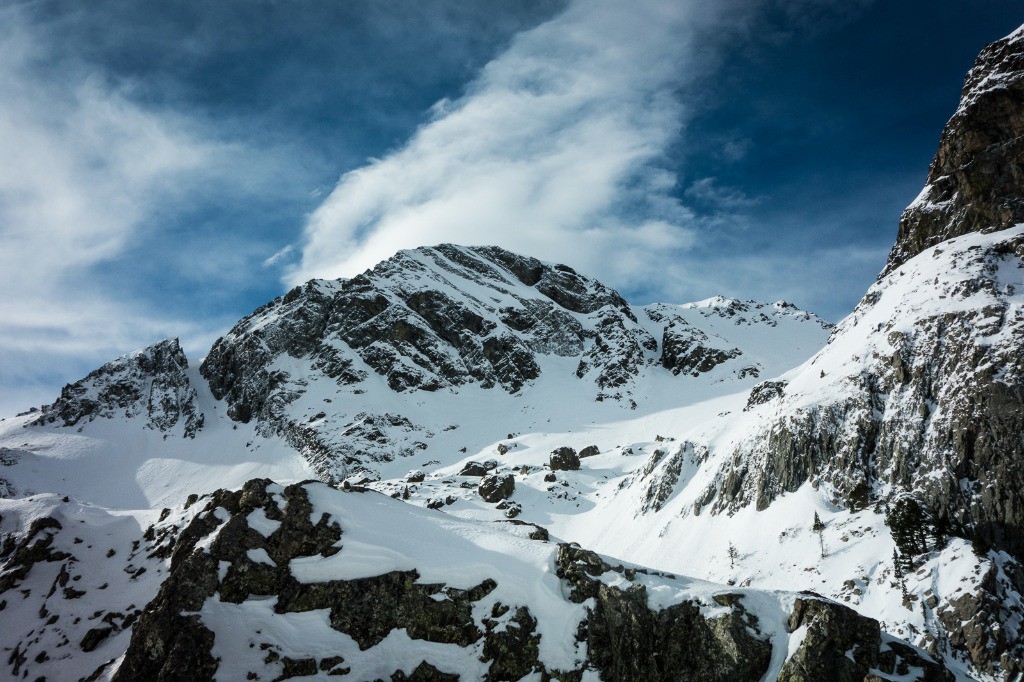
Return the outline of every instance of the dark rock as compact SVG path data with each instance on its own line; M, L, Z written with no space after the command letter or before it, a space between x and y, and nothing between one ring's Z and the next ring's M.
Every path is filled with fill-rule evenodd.
M568 447L560 447L552 452L549 459L549 464L552 471L564 470L568 471L573 470L578 470L580 467L580 461L575 449Z
M425 480L425 473L419 470L415 470L409 472L406 476L406 481L412 483L421 482Z
M1024 61L1024 35L1018 32L986 46L967 75L958 108L943 130L936 155L930 167L925 189L920 196L902 215L897 238L881 276L885 276L922 251L951 238L972 232L993 232L1024 222Z
M676 375L685 374L695 377L708 372L725 362L742 355L741 350L734 348L717 348L713 346L710 338L702 331L693 327L683 319L677 318L666 325L663 334L660 364Z
M786 381L767 381L759 384L752 389L748 398L744 411L748 411L754 407L782 397L785 393Z
M493 503L506 499L513 494L515 487L515 482L513 474L507 474L503 475L489 475L484 477L478 488L478 492L485 501Z
M545 482L554 482L557 480L557 476L552 472L549 472L545 474L544 479Z
M491 471L498 467L498 462L492 460L486 461L488 462L481 463L473 461L467 462L458 475L463 476L485 476Z
M804 627L805 633L801 644L785 663L778 678L780 682L810 682L816 680L858 681L868 679L870 669L889 667L888 673L895 673L896 657L900 654L922 671L916 679L926 682L953 681L953 675L925 654L920 654L908 646L899 645L894 649L889 642L885 648L891 653L883 662L881 632L877 621L860 615L847 607L815 598L797 598L787 626L791 633Z
M100 627L90 629L83 638L80 643L80 648L85 652L90 652L94 650L103 642L107 639L114 629L113 627Z
M584 448L579 452L578 457L581 459L598 455L600 451L597 445L591 445Z
M392 682L459 682L460 678L458 674L445 673L425 661L421 661L411 674L407 675L401 670L394 672L391 676Z
M73 426L100 418L128 418L146 415L148 428L167 432L181 422L184 436L192 438L203 426L205 418L198 405L197 391L190 384L187 373L188 363L177 339L168 339L137 352L124 356L104 365L77 382L64 386L59 398L43 409L34 424L57 424L63 426Z
M315 658L298 659L294 659L287 657L282 657L283 672L274 682L280 682L287 679L298 677L317 675L317 664Z
M731 595L721 604L729 607L729 614L710 619L701 616L699 606L688 600L659 611L648 608L646 587L635 583L626 589L607 586L595 577L614 569L625 574L626 568L610 566L594 553L572 545L560 544L556 561L557 572L572 586L571 598L578 603L593 598L596 604L590 611L582 635L587 643L591 664L602 672L602 679L641 680L751 680L760 680L767 670L771 657L771 646L764 636L758 636L757 619L743 608L740 595Z

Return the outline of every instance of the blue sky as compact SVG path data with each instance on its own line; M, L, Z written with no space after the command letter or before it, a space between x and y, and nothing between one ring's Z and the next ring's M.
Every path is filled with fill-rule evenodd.
M237 319L306 277L350 276L403 248L440 242L490 243L573 265L615 286L633 302L684 302L718 294L767 300L785 298L835 321L850 310L884 264L900 212L920 190L942 126L955 108L963 77L981 46L1014 30L1024 17L1007 2L832 2L828 0L519 2L250 0L209 3L100 0L91 3L11 2L0 5L0 343L0 414L50 400L62 385L121 353L175 335L195 360Z

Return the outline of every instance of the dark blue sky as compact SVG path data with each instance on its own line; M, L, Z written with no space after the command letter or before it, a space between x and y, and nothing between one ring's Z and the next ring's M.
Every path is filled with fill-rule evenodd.
M5 252L0 341L1 412L51 398L59 387L105 360L166 336L180 335L194 358L235 320L307 276L349 274L399 249L442 240L496 244L575 265L615 286L634 302L695 300L720 293L743 298L787 298L834 321L849 312L883 265L901 211L920 191L942 127L955 108L965 72L982 46L1009 33L1024 20L1024 8L1005 2L831 2L820 0L703 3L651 2L652 9L622 11L612 2L334 2L41 2L0 4L1 151L9 161L0 176L0 242Z

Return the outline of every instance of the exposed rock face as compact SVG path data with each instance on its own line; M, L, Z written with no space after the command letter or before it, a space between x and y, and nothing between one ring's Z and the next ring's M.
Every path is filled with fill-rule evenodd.
M555 561L558 573L572 588L570 598L579 603L593 598L596 603L583 628L592 661L602 672L602 679L689 680L760 680L767 671L771 655L771 646L759 632L756 619L744 609L739 595L718 595L715 600L729 609L726 615L709 619L702 616L696 603L685 601L659 611L649 608L646 587L636 582L636 570L610 566L597 555L574 545L561 544ZM608 586L597 577L610 572L620 572L631 583L627 589Z
M704 596L652 607L647 585L661 592L685 579L638 567L613 566L599 556L574 545L559 545L552 558L557 576L564 580L565 609L581 615L573 645L579 653L575 669L553 669L542 658L542 632L552 632L538 620L539 614L551 614L550 605L536 613L526 604L501 603L502 570L467 590L422 580L418 570L392 570L364 578L309 581L296 572L310 559L345 573L343 558L362 563L359 553L334 557L344 550L346 531L331 514L321 512L309 484L280 487L266 480L252 480L239 491L217 491L176 537L167 578L134 627L129 648L112 679L209 680L249 669L249 679L283 679L322 672L345 677L359 664L359 652L369 652L389 638L448 645L464 649L466 662L480 661L485 680L509 680L538 674L541 679L578 680L590 669L605 679L695 680L761 680L772 662L772 637L746 603L746 593L699 591ZM941 668L922 653L893 639L884 647L877 623L842 606L814 599L797 599L789 628L808 631L787 668L787 680L830 680L835 670L867 673L863 666L910 675L900 679L945 680ZM288 623L301 614L327 613L323 620L301 621L348 635L357 647L329 657L304 652L302 641L278 642L271 621L249 624L251 652L242 668L236 658L217 659L213 642L230 636L210 610L265 604L272 598L272 608L237 612ZM458 679L450 648L441 659L395 666L391 679ZM342 500L356 498L375 508L371 493L328 492ZM320 486L316 499L326 500ZM98 632L89 641L104 639Z
M255 421L260 434L280 436L305 455L324 481L341 480L354 471L428 448L438 426L402 407L427 399L423 392L457 396L480 388L520 395L548 379L557 383L570 366L579 382L571 399L591 399L636 409L645 378L671 370L681 381L736 364L730 380L756 376L763 370L720 334L701 332L688 318L719 324L726 331L755 324L769 331L781 321L813 329L806 337L816 337L828 324L784 304L766 305L721 298L687 306L650 306L636 310L612 289L563 265L546 263L492 247L462 247L447 244L402 252L355 278L335 281L313 280L255 311L214 344L200 369L215 397L228 403L227 415L239 422ZM379 395L384 385L394 411L384 415L368 410L355 415L336 408L339 403L353 405L364 392ZM319 396L336 396L337 403L326 405Z
M1004 208L1014 217L1024 204L1018 147L1024 127L1024 70L1024 31L1019 31L985 49L968 78L960 108L947 127L933 170L934 178L951 178L958 203L945 202L931 223L905 222L888 269L806 369L790 381L784 398L778 390L761 432L740 449L728 475L736 484L716 490L718 507L754 502L762 509L783 491L792 491L808 480L825 480L847 496L859 483L888 484L892 492L911 491L934 516L947 520L952 529L1024 557L1024 390L1024 299L1024 229L1002 229L1020 218L995 219ZM971 193L965 188L993 174L1000 178L995 194ZM756 407L773 386L766 384L752 392L749 407ZM816 393L835 397L824 401L804 397ZM923 210L917 201L907 212L913 216ZM921 253L921 249L942 239L948 240Z
M917 254L950 238L976 231L987 232L1002 230L1024 221L1024 53L1024 30L1017 29L1013 34L984 48L966 78L960 104L941 135L938 151L931 165L925 189L901 217L898 237L882 275L888 274Z
M217 396L229 400L239 421L273 416L273 405L268 405L278 383L266 366L282 352L294 357L311 357L315 367L343 384L358 383L368 375L356 366L367 366L385 379L394 391L424 390L431 391L473 383L515 392L540 375L535 355L575 356L584 352L588 340L596 339L595 326L616 332L636 321L628 305L616 292L562 265L550 265L493 247L468 248L445 245L405 252L350 280L310 282L254 312L215 345L202 368ZM637 368L621 364L636 352L608 345L606 353L590 357L600 377L619 369L634 374ZM493 292L496 299L485 299L462 292L465 281ZM590 316L595 324L582 325L579 316ZM288 395L275 394L286 402Z
M242 422L257 421L264 433L278 433L305 453L326 478L345 466L376 457L389 458L402 448L347 428L340 439L325 434L338 431L329 416L312 424L289 415L287 407L307 391L311 381L329 381L341 387L358 385L375 372L396 392L452 390L470 384L517 393L540 376L540 357L580 357L576 375L597 385L600 396L621 396L638 370L651 362L658 343L639 325L629 305L614 291L564 265L547 264L493 247L469 248L443 245L403 252L350 280L312 281L255 311L214 344L201 368L216 398L228 401L230 417ZM412 423L408 428L422 440L430 435ZM302 360L301 378L290 373L295 360Z
M663 334L661 364L676 375L684 373L696 376L710 371L727 360L743 355L739 349L722 349L711 346L709 337L701 331L678 321L672 321L666 327Z
M790 632L802 632L801 644L786 662L778 678L779 682L809 682L813 680L836 680L840 682L855 682L872 679L871 670L877 670L888 675L906 676L913 669L922 682L953 682L953 675L929 657L898 641L884 641L877 621L861 616L847 607L815 598L801 598L796 599L789 621Z
M107 363L77 382L64 386L59 398L51 405L44 406L34 424L57 424L63 426L74 426L100 418L132 418L145 415L147 428L169 433L176 425L181 424L183 435L192 438L202 428L205 418L198 406L196 390L191 386L187 375L188 363L177 339L169 339Z
M931 522L976 542L1024 559L1024 354L1024 227L1012 225L1024 221L1024 29L986 48L969 75L960 107L946 128L925 192L904 214L898 240L885 271L850 316L838 326L826 347L798 372L788 375L784 391L766 383L753 391L747 409L758 416L750 432L720 459L718 476L694 504L697 512L708 506L716 513L752 503L762 510L783 493L792 492L808 481L835 491L836 501L852 508L862 493L878 504L909 495L920 503ZM978 633L990 626L990 609L979 609L962 621L946 618L948 641L989 675L1017 669L1024 646L1020 636L981 638ZM1005 576L1005 593L1019 594L1023 586L1011 573ZM970 600L996 599L984 589Z

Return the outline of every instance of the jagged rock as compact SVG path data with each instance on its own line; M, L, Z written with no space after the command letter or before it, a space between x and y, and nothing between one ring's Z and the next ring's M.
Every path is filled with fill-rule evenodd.
M71 554L53 549L52 544L56 532L62 529L60 522L49 516L36 518L23 538L16 545L12 536L6 538L3 554L6 558L0 576L0 596L16 587L28 574L36 563L62 561L71 558Z
M729 608L728 614L710 619L703 617L698 606L687 600L659 611L649 609L645 586L633 582L627 589L608 586L596 577L611 571L619 571L629 579L628 568L610 566L594 553L572 545L560 544L556 560L557 573L570 583L572 600L581 602L593 598L595 604L586 622L585 635L592 664L602 671L602 679L659 680L760 680L767 670L771 657L771 646L759 632L757 620L743 607L740 595L722 595L720 604Z
M549 459L549 464L552 471L564 470L568 471L573 470L577 470L581 467L580 460L574 448L567 447L560 447L552 452Z
M515 482L513 474L507 474L503 475L488 475L483 478L478 488L478 492L485 501L493 503L506 499L513 494L515 487Z
M147 427L166 433L181 422L183 436L194 438L205 422L205 417L198 406L197 392L190 384L187 374L188 363L177 339L168 339L105 364L79 381L64 387L59 398L51 405L44 406L34 423L39 425L56 423L62 426L73 426L92 421L97 418L106 418L147 416Z
M936 155L931 165L925 188L901 217L898 236L881 276L885 276L919 253L948 239L976 231L987 232L998 231L1024 222L1024 113L1024 32L1019 29L1012 34L985 47L978 56L964 83L960 105L943 130Z
M661 364L675 375L684 374L695 376L708 372L728 360L741 356L742 352L735 348L721 349L711 345L711 339L702 331L693 327L680 318L669 323L663 331Z
M744 411L748 411L754 407L782 397L785 393L786 381L767 381L759 384L752 389L748 398Z
M368 272L344 281L313 280L255 311L215 343L200 368L215 397L228 402L228 416L242 422L256 420L260 433L280 435L305 454L323 478L343 478L340 471L360 461L393 458L399 448L380 437L382 431L361 433L332 423L330 414L301 417L290 412L312 381L325 376L345 388L366 380L366 365L396 392L454 390L470 383L515 393L540 377L541 356L579 357L576 376L595 383L598 399L620 400L631 407L630 387L659 345L618 293L566 266L548 264L492 247L440 246L401 252ZM301 379L272 366L281 355L304 360L312 373ZM478 292L494 291L493 300Z
M90 652L96 649L102 642L106 640L113 631L113 627L107 627L91 628L83 638L80 643L80 648L85 652Z
M498 467L498 462L491 460L482 463L471 461L467 462L458 475L463 476L484 476Z
M459 682L460 677L456 674L445 673L427 662L423 661L413 670L411 674L407 675L401 670L394 672L391 676L392 682Z
M223 601L241 603L251 594L272 594L284 590L289 577L284 569L292 558L333 552L341 530L324 517L315 525L310 520L311 506L301 483L283 489L288 513L284 514L266 488L271 481L258 479L249 482L239 491L217 491L206 506L181 533L174 549L170 574L133 629L131 644L113 680L159 679L210 680L216 672L217 664L211 653L214 635L195 615L205 600L218 592ZM267 538L247 526L246 517L256 509L263 509L269 518L279 518L282 524ZM278 568L255 562L246 554L249 549L264 549ZM207 551L195 546L215 530L217 534ZM223 560L231 563L221 580L218 566ZM230 516L225 523L216 512L217 508L226 510Z
M930 658L896 642L887 642L885 647L887 655L883 656L883 642L878 622L860 615L847 607L815 598L796 598L788 625L790 632L803 631L802 641L784 665L778 678L779 682L810 682L817 680L859 681L869 679L869 672L874 668L891 675L904 666L919 669L915 679L925 682L951 682L954 678L952 674Z

